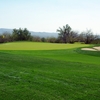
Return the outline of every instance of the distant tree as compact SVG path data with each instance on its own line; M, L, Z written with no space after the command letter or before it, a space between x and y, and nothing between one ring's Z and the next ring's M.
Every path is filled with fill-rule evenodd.
M48 41L46 42L55 43L57 38L53 37L49 37L46 39Z
M1 34L0 37L0 43L8 42L12 41L12 35L10 33L6 32L5 32Z
M41 42L41 38L38 36L32 36L32 41L37 42Z
M0 35L0 43L4 43L5 42L4 39L3 35Z
M13 41L11 33L5 32L1 35L3 36L4 42L9 42Z
M58 27L60 28L56 30L58 31L56 32L60 32L58 34L59 36L57 41L61 40L60 41L60 42L69 43L75 43L73 42L77 41L78 35L78 33L74 31L73 32L71 28L67 23L65 27L64 25L63 28Z
M26 27L23 31L23 40L29 40L31 38L31 34L27 29Z
M58 37L55 42L56 43L64 43L63 40L59 37Z
M71 32L71 28L67 23L65 26L64 25L62 29L60 26L58 30L57 28L57 32L59 32L59 34L58 34L60 39L62 39L64 43L68 43L69 41L69 35Z
M71 31L68 37L69 39L69 43L73 43L78 41L78 32L72 31Z
M95 39L95 40L90 43L94 44L100 44L100 39Z
M94 44L100 44L100 35L94 35L95 39L90 43Z
M13 29L12 36L15 41L30 40L31 36L31 34L27 29L27 28L22 29L21 28L17 29Z
M42 37L41 40L42 42L46 42L47 41L46 38Z
M79 34L78 38L78 42L85 42L84 34L82 33L80 34Z
M12 36L14 41L18 41L19 39L19 34L18 29L13 29Z
M96 38L95 34L94 36L92 31L87 29L86 31L82 32L79 36L80 41L85 42L83 43L88 44L92 43L92 40L93 42Z

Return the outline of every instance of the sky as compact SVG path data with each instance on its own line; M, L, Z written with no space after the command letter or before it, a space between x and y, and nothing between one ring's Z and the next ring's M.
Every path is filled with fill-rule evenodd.
M26 28L31 31L42 32L56 32L57 29L66 25L67 23L73 30L78 31L84 31L87 29L91 29L94 33L99 34L100 34L100 0L0 0L0 28L11 28L9 29L18 28Z

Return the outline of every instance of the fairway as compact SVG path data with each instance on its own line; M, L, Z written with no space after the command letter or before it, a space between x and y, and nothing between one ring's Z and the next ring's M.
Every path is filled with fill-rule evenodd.
M0 44L0 100L100 100L100 51L83 51L82 52L81 47L85 47L92 46L94 45L89 45L77 43L73 44L59 44L31 42L10 42L12 43L8 43Z

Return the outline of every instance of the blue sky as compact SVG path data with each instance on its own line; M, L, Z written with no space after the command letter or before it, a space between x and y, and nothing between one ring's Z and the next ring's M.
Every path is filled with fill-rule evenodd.
M100 0L0 0L0 28L20 28L18 27L25 28L25 26L28 30L40 32L56 32L56 30L64 25L69 24L72 28L74 30L83 31L87 29L91 29L94 33L96 33L100 34Z

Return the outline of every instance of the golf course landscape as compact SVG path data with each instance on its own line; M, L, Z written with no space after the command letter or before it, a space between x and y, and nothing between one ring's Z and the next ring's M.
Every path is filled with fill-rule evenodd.
M76 43L72 44L54 43L33 42L29 42L23 41L25 42L14 42L4 43L0 44L0 100L100 100L100 51L91 51L81 50L81 48L85 48L88 47L90 48L96 46L92 44L86 44Z

